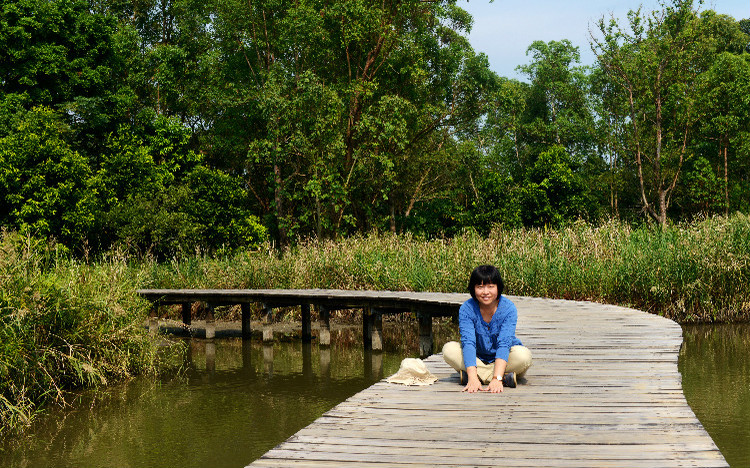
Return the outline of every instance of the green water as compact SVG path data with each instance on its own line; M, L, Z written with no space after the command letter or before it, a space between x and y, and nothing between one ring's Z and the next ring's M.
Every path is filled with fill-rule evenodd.
M239 339L191 340L186 355L186 370L180 378L158 381L139 379L111 389L96 399L84 394L72 408L52 411L40 420L23 439L0 442L0 467L58 468L135 467L243 467L348 397L397 370L402 357L416 356L417 338L413 323L386 336L386 353L364 353L357 331L346 330L332 336L333 345L329 351L296 342L275 343L273 347L265 347L257 341L245 342ZM679 361L685 395L693 410L733 468L750 467L750 325L684 326L685 341ZM436 328L436 349L449 339L455 339L457 332L448 325Z
M696 415L721 451L728 463L735 468L750 468L750 324L735 324L731 325L683 326L684 343L680 354L679 365L685 397Z
M272 347L264 347L260 342L243 342L237 338L211 342L199 340L190 342L186 371L182 377L158 382L143 378L112 389L94 403L84 395L73 410L56 411L41 420L23 440L4 443L0 458L0 466L41 468L94 467L243 467L251 462L343 400L397 370L402 358L400 353L365 354L361 345L340 345L327 350L299 343L277 343Z

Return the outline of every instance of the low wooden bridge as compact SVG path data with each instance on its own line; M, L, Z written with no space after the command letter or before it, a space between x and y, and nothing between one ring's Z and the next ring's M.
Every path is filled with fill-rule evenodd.
M153 303L155 307L172 304L181 304L183 322L190 326L192 303L202 302L208 305L208 314L206 322L206 338L213 338L215 333L214 308L223 305L240 305L242 317L242 337L248 339L252 336L250 304L261 303L264 310L263 341L273 341L272 326L274 311L282 307L301 306L302 342L308 342L312 339L311 316L311 305L315 306L318 312L320 326L318 339L321 346L330 346L330 311L346 309L362 309L364 344L367 349L382 350L382 315L414 312L418 324L420 340L420 353L423 358L433 354L432 317L456 316L459 305L456 294L380 291L358 291L319 289L163 289L143 289L136 292Z
M487 467L724 467L729 466L688 405L683 395L677 361L682 339L681 327L670 320L627 308L590 303L509 296L519 308L518 337L533 351L534 363L524 384L500 394L462 394L457 374L444 363L440 355L429 356L425 363L440 380L428 387L406 387L382 381L344 401L248 466L255 467L407 467L464 466ZM415 310L424 318L432 314L451 315L466 298L466 294L378 293L390 298L380 305L369 293L352 292L354 300L339 302L338 306L368 301L369 313L380 310ZM333 308L343 292L313 291L307 305L321 299ZM271 302L271 296L254 296L249 292L244 298L252 297ZM164 295L167 299L180 304L181 297ZM423 333L428 319L421 319Z

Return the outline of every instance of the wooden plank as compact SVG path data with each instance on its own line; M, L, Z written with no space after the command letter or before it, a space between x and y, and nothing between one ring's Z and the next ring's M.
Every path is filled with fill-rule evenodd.
M676 365L682 329L671 321L625 308L566 301L514 298L520 313L518 334L533 353L534 363L527 376L527 383L498 395L461 393L456 373L436 355L424 361L440 380L430 387L406 387L380 382L345 401L249 466L365 466L390 467L448 466L581 467L648 467L727 466L725 460L686 403Z
M518 335L533 354L533 366L528 372L525 384L500 394L468 394L460 392L457 375L438 355L424 360L439 381L428 387L405 387L381 381L343 402L250 465L260 467L304 467L336 466L361 467L493 466L536 467L724 467L728 465L685 401L676 362L683 337L680 326L669 320L624 307L594 303L510 296L519 310ZM324 335L326 311L341 308L375 308L381 313L418 312L422 337L428 337L428 320L437 315L452 316L467 298L467 294L325 290L307 290L143 290L138 293L157 304L203 301L212 304L263 302L276 305L315 304L322 312Z

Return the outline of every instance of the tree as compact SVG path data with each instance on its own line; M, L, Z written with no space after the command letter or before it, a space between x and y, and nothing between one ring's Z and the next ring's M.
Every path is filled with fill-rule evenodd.
M718 144L718 152L723 163L723 177L724 207L725 215L729 213L730 206L729 193L729 149L746 131L750 130L750 116L747 111L750 101L750 64L745 56L741 56L728 52L722 52L716 59L709 70L702 74L699 81L699 108L701 113L700 126L703 135Z
M573 155L583 160L592 152L594 143L593 134L594 122L589 101L589 81L586 68L573 65L580 62L580 55L578 49L567 40L547 42L536 41L528 48L527 53L532 55L532 63L517 68L528 76L531 82L526 109L526 131L532 141L544 148L554 145L562 145Z
M613 18L609 22L599 21L600 38L592 36L592 47L597 55L599 65L611 83L610 88L619 96L608 100L607 111L612 117L627 124L626 146L635 163L642 207L645 213L660 224L666 223L672 195L677 185L684 161L690 156L699 118L697 85L700 75L709 68L715 54L730 46L733 39L721 39L710 16L699 18L691 0L675 0L672 5L665 5L662 10L645 17L639 10L628 13L628 31ZM616 106L621 102L625 103L627 114L623 114Z
M478 147L485 158L487 170L502 173L520 181L524 176L527 167L533 163L529 154L528 142L525 137L523 127L529 93L529 85L516 80L501 78L497 88L490 98L487 111L485 124L477 137Z
M450 1L424 2L416 0L358 1L243 2L219 1L214 23L225 90L218 101L230 104L216 114L216 128L223 136L242 131L242 138L235 139L238 158L244 148L248 155L242 170L259 206L267 213L282 245L299 234L335 236L348 230L395 226L396 220L410 217L420 202L440 195L449 165L445 148L463 132L471 132L481 114L486 93L496 83L485 58L474 54L461 32L467 29L472 18Z
M100 242L105 249L115 244L141 252L149 251L161 259L180 253L190 253L197 249L206 251L227 250L237 247L256 247L267 238L265 230L248 208L247 192L243 188L242 178L205 166L202 156L189 149L190 131L175 117L158 116L152 120L153 127L141 135L134 134L125 126L110 137L100 165L91 183L99 195L97 230Z
M701 156L697 156L689 161L685 172L683 188L681 195L678 199L685 213L689 215L706 214L718 212L724 204L724 200L722 200L722 180L718 178L709 161Z
M91 190L91 172L86 159L70 146L70 130L59 114L47 107L37 107L24 113L10 135L0 139L0 207L0 221L3 226L42 237L55 237L65 246L79 245L83 241L87 240L93 225L96 202L96 192Z
M547 226L556 227L567 221L588 217L589 193L582 177L577 172L576 164L562 146L557 145L542 153L529 172L527 182L520 187L518 196L521 207L521 218L526 226Z
M117 41L117 23L114 17L91 12L89 2L82 0L19 0L3 3L0 11L0 101L14 100L27 110L37 106L47 106L60 112L69 125L76 150L85 157L91 157L99 151L107 133L116 128L127 92L122 92L121 77L126 74Z

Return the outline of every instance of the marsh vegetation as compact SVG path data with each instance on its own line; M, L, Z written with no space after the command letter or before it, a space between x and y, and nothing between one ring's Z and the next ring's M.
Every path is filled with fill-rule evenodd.
M137 288L323 288L463 292L469 271L479 263L497 264L506 281L508 294L594 301L626 305L685 322L747 321L750 315L750 220L742 214L727 218L719 217L667 227L635 227L614 221L598 226L578 222L562 229L495 229L487 237L468 231L449 239L424 239L413 236L375 233L338 240L307 240L279 251L268 247L225 255L198 255L161 262L149 257L133 258L114 252L91 259L76 259L55 245L15 233L3 232L0 244L0 412L3 433L25 427L45 404L64 405L68 391L88 387L98 388L142 373L155 374L174 367L174 353L180 353L180 346L149 336L143 324L150 311L149 305L135 294ZM281 316L282 320L297 320L300 311L290 307ZM235 312L227 307L217 319L232 319ZM166 317L180 312L165 307L159 312ZM347 312L341 312L337 319L347 320Z

